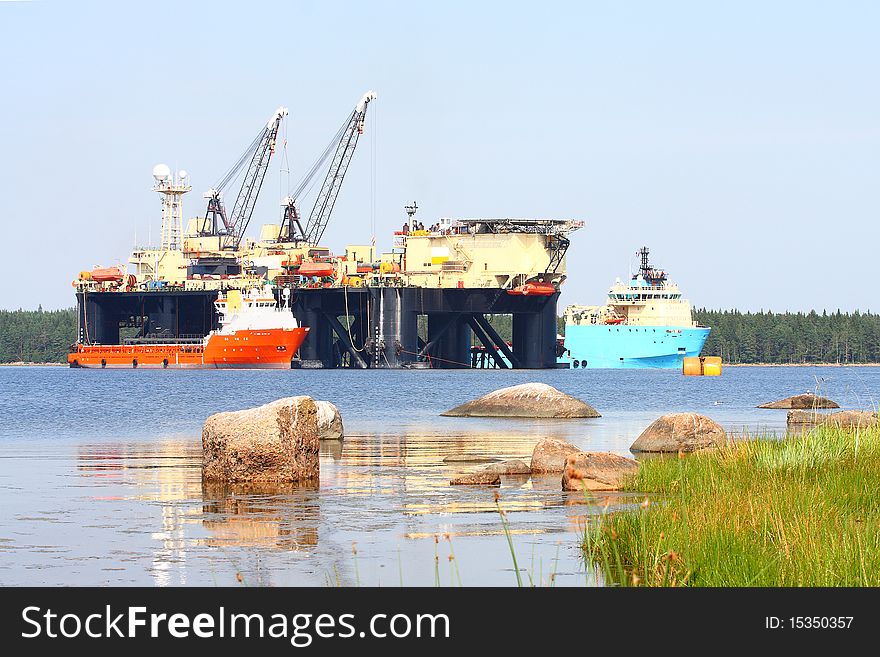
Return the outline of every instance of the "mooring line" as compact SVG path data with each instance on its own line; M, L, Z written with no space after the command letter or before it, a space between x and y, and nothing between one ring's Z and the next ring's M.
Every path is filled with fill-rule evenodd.
M440 361L451 363L464 366L470 368L471 368L473 364L464 362L448 359L443 358L435 356L431 356L428 354L424 354L428 358L428 362L430 363L435 360ZM411 354L418 356L420 352L415 352L401 349L401 353Z

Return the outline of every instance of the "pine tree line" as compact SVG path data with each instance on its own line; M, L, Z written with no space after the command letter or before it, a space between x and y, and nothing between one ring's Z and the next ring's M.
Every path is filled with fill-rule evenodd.
M694 320L712 329L702 354L720 356L728 363L802 364L807 363L880 363L880 315L871 313L817 313L813 311L807 314L799 313L747 312L698 309L694 311Z
M68 348L76 341L77 320L75 308L51 311L43 311L41 307L36 311L17 311L0 310L0 363L21 362L52 363L67 363Z

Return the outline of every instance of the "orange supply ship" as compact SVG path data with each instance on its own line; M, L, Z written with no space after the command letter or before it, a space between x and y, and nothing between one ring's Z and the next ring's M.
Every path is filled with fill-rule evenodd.
M290 369L292 359L307 335L309 328L299 326L288 306L289 290L284 290L284 302L279 308L270 288L256 289L244 295L238 290L232 290L214 302L220 317L220 329L212 331L204 338L192 340L155 337L138 338L121 345L80 344L67 356L70 367L101 368L190 368L194 369L223 368Z

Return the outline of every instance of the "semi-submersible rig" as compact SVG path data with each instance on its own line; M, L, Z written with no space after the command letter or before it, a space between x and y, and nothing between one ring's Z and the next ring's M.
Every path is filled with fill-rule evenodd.
M557 301L564 274L570 232L584 225L581 221L553 219L441 219L426 229L416 218L417 204L406 205L407 221L393 236L392 250L378 254L374 244L347 245L344 255L335 255L321 243L375 93L369 92L363 96L298 186L282 202L281 222L261 226L258 239L245 237L287 110L280 107L221 180L206 193L206 214L189 220L183 231L182 197L191 190L186 171L173 172L163 164L153 168L154 188L162 197L161 246L133 248L127 266L101 267L81 272L74 283L78 306L78 341L80 345L150 344L197 339L217 328L218 320L214 302L220 293L271 285L279 302L284 297L299 324L310 329L291 366L330 368L473 367L473 348L483 352L482 360L501 368L552 368L557 362ZM325 167L327 171L308 218L300 216L300 197ZM504 341L486 318L493 314L512 315L512 342ZM230 212L224 202L224 191L242 181Z

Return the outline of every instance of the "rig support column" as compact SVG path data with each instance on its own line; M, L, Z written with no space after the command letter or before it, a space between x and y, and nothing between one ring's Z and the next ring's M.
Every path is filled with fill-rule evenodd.
M361 354L355 347L352 342L354 338L354 333L349 339L349 333L336 316L328 313L326 316L332 328L335 332L337 336L338 342L344 350L348 353L351 360L351 367L363 369L367 368L368 366Z
M416 360L418 353L418 315L412 308L415 304L405 302L406 289L389 287L371 289L373 313L372 323L374 328L373 345L373 366L381 368L398 368ZM411 307L405 310L405 306Z
M177 301L176 297L169 295L163 295L163 296L150 299L154 301L155 311L150 312L145 334L150 335L160 335L172 337L178 335L177 326L178 324Z
M89 299L86 303L86 312L87 322L86 327L89 339L92 343L107 344L118 344L120 340L120 335L118 321L116 317L110 312L105 312L104 305L99 303L94 299Z
M466 320L460 313L429 313L428 318L428 342L424 351L431 357L431 364L432 368L445 369L470 368L471 332Z
M296 316L301 326L309 327L309 333L299 349L300 357L304 367L327 368L332 368L336 366L333 348L331 324L320 310L311 308L297 309Z
M501 369L509 369L510 366L504 361L499 353L494 340L490 338L476 318L476 314L468 317L468 322L474 333L483 345L486 353L494 362L497 367Z
M520 368L533 369L554 368L556 364L556 312L558 293L546 298L546 302L537 312L517 313L513 314L513 353L518 358Z
M480 314L474 314L474 320L479 326L485 334L498 348L508 360L513 368L520 368L519 361L513 353L508 345L500 336L488 321L484 315Z

